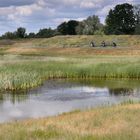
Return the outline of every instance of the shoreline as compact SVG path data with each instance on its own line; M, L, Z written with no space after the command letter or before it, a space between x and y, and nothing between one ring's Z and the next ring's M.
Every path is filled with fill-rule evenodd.
M109 107L100 107L83 111L79 111L79 110L53 117L42 118L38 119L29 119L27 120L14 122L10 123L0 124L0 138L7 139L10 137L12 139L19 140L17 139L21 138L24 140L28 138L29 139L35 139L39 140L48 139L65 139L69 140L74 139L80 140L82 139L86 139L90 140L95 138L100 140L105 139L117 140L119 138L125 140L135 139L138 140L139 136L139 133L138 133L140 129L138 120L139 120L140 112L140 102L137 103L129 101L118 105L114 105ZM6 135L3 133L7 131ZM133 129L133 134L132 132Z

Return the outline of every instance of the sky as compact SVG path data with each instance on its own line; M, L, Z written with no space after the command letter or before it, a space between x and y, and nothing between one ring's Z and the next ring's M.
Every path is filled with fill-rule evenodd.
M38 32L39 29L43 28L47 28L52 27L50 28L55 28L61 23L65 21L72 20L76 20L80 21L92 15L97 15L99 16L102 23L104 23L105 18L111 8L115 7L115 5L123 3L138 4L140 4L140 0L0 0L0 34L2 34L8 31L14 31L19 27L24 27L26 28L28 33L31 32Z

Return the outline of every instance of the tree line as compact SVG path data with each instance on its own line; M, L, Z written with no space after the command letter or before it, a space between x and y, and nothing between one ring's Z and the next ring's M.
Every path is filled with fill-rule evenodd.
M52 37L58 35L104 35L102 34L111 35L136 35L140 35L140 5L134 5L126 3L122 4L120 4L116 5L113 9L110 9L105 21L105 25L103 25L100 21L99 17L96 15L90 16L86 19L82 21L70 20L71 21L61 23L56 29L47 28L41 29L37 32L39 33L31 33L27 34L26 31L26 29L22 27L20 27L14 32L6 32L3 36L2 34L1 38L6 39L26 38L47 38Z

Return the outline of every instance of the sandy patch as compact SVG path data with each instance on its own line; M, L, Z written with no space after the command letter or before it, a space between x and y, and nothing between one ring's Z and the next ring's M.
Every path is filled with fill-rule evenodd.
M15 48L11 48L6 51L8 53L26 53L37 52L37 49L36 48L32 48L18 47L13 47Z

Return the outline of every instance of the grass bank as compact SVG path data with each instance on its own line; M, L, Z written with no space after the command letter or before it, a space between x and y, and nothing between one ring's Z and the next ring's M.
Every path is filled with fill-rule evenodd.
M140 136L140 104L131 102L129 103L123 104L110 107L103 107L86 111L82 112L81 111L77 111L70 113L61 115L57 117L54 117L35 120L29 120L21 122L9 123L0 125L0 139L5 140L28 140L26 139L33 140L46 140L44 139L51 140L105 140L139 140Z

